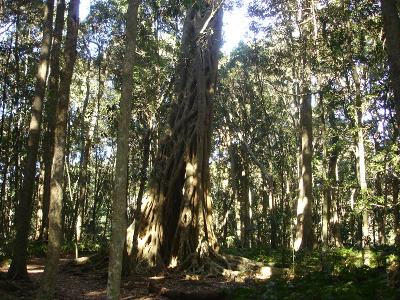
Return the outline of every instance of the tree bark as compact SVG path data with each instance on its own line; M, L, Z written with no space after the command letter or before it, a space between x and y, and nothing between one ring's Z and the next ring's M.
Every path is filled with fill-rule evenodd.
M235 206L234 211L235 209L235 215L237 215L238 209L238 199L237 176L237 161L235 153L237 148L236 144L232 143L232 139L230 137L229 139L229 154L231 166L230 170L231 178L231 185L232 191L231 200L231 206L233 202ZM224 220L224 230L227 231L227 220ZM236 222L236 228L238 229L239 218L234 217L237 221ZM241 236L239 235L240 231L236 229L237 235L237 237Z
M343 245L340 230L340 224L337 206L336 192L338 179L336 173L337 164L340 151L339 145L338 144L339 140L338 136L334 135L331 140L331 150L329 159L328 174L327 173L329 183L328 188L327 196L328 208L328 218L331 240L333 245L337 247L342 247ZM331 124L334 119L334 115L335 114L331 113Z
M32 205L36 172L37 155L39 147L43 104L43 100L45 95L46 81L50 56L54 4L54 0L47 0L45 7L44 19L43 36L41 51L37 75L37 79L34 98L31 113L32 114L29 129L27 154L23 185L21 190L18 208L16 235L14 243L13 259L7 274L7 277L11 279L28 279L27 267L26 267L28 239L29 235L32 210Z
M40 172L38 183L38 191L37 202L36 221L35 236L35 240L39 240L41 234L41 230L43 222L43 195L44 183L43 185L44 177L44 173L45 173L43 165L42 166Z
M6 61L3 65L2 88L2 117L0 131L0 137L3 144L0 150L1 163L2 163L1 175L2 181L0 191L0 208L2 212L6 211L6 207L7 201L6 192L7 176L9 164L9 151L10 145L9 139L11 124L11 116L7 118L9 119L6 129L6 138L4 138L4 133L6 116L7 102L7 93L9 81L9 76L10 72L9 67L9 63L12 52L11 47L12 49L13 38L11 37L10 45L8 49L8 53ZM8 213L3 213L0 218L0 233L3 238L8 237L8 230L9 224L7 221L8 217Z
M399 179L396 173L394 173L392 178L393 192L393 212L394 226L393 226L395 234L395 242L398 247L400 244L400 223L399 202L398 200L399 196Z
M327 249L328 245L328 226L330 217L329 214L330 203L328 201L328 195L329 183L327 180L328 167L327 158L327 139L326 132L325 111L325 107L323 102L322 93L320 93L321 118L322 128L322 142L323 146L322 177L322 188L323 192L322 196L322 216L321 214L322 222L321 239L324 249Z
M141 216L141 209L143 200L143 196L145 191L145 185L147 181L147 169L149 165L150 151L152 131L151 125L150 123L147 132L143 140L143 163L140 172L140 182L139 189L136 206L134 213L134 221L128 229L127 234L127 238L132 237L132 240L127 240L127 249L129 260L129 264L128 269L131 276L136 268L136 259L138 252L138 247L137 240L138 236L139 224Z
M358 181L360 188L360 199L363 203L362 214L362 247L368 251L369 247L369 217L368 208L365 202L364 204L367 189L365 161L364 138L362 116L362 103L361 94L360 81L357 69L354 63L350 57L350 64L354 82L355 86L356 99L355 100L355 117L356 133L354 136L354 140L356 151L356 165ZM366 262L368 265L368 258Z
M87 175L90 156L90 151L98 117L99 105L99 100L102 98L103 94L104 81L102 79L102 68L100 64L99 68L99 72L97 101L95 102L92 114L90 119L89 126L86 126L85 121L86 109L87 105L82 112L81 126L82 130L81 142L82 144L80 166L79 173L78 190L79 192L77 201L78 211L76 222L76 244L75 253L77 259L79 255L78 247L81 237L82 231L82 227L85 209L86 187L88 179L88 175ZM90 95L90 78L87 78L87 98L85 104L88 104ZM88 71L90 73L90 67Z
M55 137L53 161L51 175L51 196L49 212L49 233L47 257L43 276L40 285L39 296L52 297L54 293L54 289L56 284L62 238L62 209L65 156L68 112L70 93L73 71L77 53L76 49L77 45L79 18L79 0L71 0L69 4L67 26L67 32L65 44L64 61L65 65L61 74L60 88L55 119L56 117Z
M40 229L39 240L46 240L48 235L48 217L50 201L50 186L52 162L54 150L54 142L55 114L58 95L60 71L60 57L62 38L62 34L64 27L65 0L57 0L57 8L54 31L53 43L51 52L50 73L49 77L48 98L45 107L47 129L43 139L43 160L45 167L43 194L42 221Z
M115 180L113 196L112 227L110 247L110 258L108 272L107 299L119 299L122 267L122 257L126 234L126 208L128 173L129 141L129 132L131 116L131 107L133 88L133 74L135 63L135 56L137 32L137 26L138 10L141 0L129 0L127 13L125 54L124 54L122 74L122 88L120 104L120 109L118 121L118 127L117 148L115 174Z
M376 214L376 216L378 228L378 245L385 245L386 243L386 234L385 225L386 219L384 207L379 206L375 208ZM382 178L382 174L379 170L376 175L375 182L375 187L376 195L381 198L383 197L383 192L381 184ZM375 230L373 230L374 234L374 241L375 239Z
M239 157L237 167L237 175L236 175L238 190L239 211L240 217L240 247L245 248L250 248L251 244L250 239L250 232L251 228L250 223L250 212L251 208L250 205L249 188L248 169L246 160L238 154Z
M211 139L214 95L216 87L218 59L222 27L222 14L221 1L200 1L202 6L201 11L196 3L188 12L184 24L181 50L174 96L171 101L171 112L168 124L149 184L139 230L139 250L138 257L140 265L161 268L167 265L179 266L180 270L214 273L215 269L223 270L212 261L218 258L219 249L212 225L212 206L210 194L210 178L208 161L211 153Z
M400 133L400 58L400 22L399 13L396 0L381 0L381 5L383 24L386 40L386 51L387 51L390 69L390 73L392 84L396 115L397 126Z
M349 71L351 71L352 77L354 83L355 91L354 110L353 123L355 127L354 130L354 141L356 160L356 166L357 178L360 190L360 200L362 203L362 208L361 237L361 242L366 254L365 264L369 265L369 221L368 206L366 202L365 204L367 189L365 161L364 138L364 133L362 117L363 116L362 105L361 83L357 68L357 66L353 60L352 32L350 16L350 8L346 8L346 13L348 14L347 19L347 55L349 67Z
M310 87L311 83L311 58L310 39L312 35L312 27L310 15L311 13L311 3L307 0L302 1L302 20L301 27L302 59L303 70L302 79L302 94L300 106L300 121L301 143L301 159L299 185L299 195L297 211L297 223L295 247L296 250L307 248L311 249L314 245L314 235L312 223L312 204L313 200L312 189L312 157L313 151L312 138L312 118L311 91Z
M274 194L274 189L273 187L269 189L269 206L271 222L271 248L276 250L278 246L277 241L278 241L277 234L277 212Z
M351 60L352 73L356 91L355 108L356 112L355 119L356 128L357 132L355 136L356 158L357 172L358 176L358 180L360 187L361 197L361 201L365 200L367 189L365 161L364 138L362 116L362 101L361 96L360 81L357 69L353 61ZM362 244L363 248L368 247L369 239L369 234L368 209L366 205L364 205L362 213L363 222L362 223Z

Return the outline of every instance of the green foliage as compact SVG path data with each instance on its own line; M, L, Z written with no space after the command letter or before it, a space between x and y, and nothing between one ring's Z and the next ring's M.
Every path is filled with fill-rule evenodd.
M33 257L40 258L44 258L46 257L47 247L47 243L41 242L36 242L34 243L28 247L28 255Z
M242 249L232 248L223 248L224 253L231 255L244 257L266 264L273 264L275 267L289 267L288 263L292 262L292 249L285 249L284 254L286 263L285 266L282 265L282 249L272 249L268 247L261 246L254 248L246 248Z
M381 249L374 249L371 253L372 267L363 266L362 251L351 249L330 249L326 251L318 250L297 252L295 256L295 262L292 266L293 272L283 276L274 276L266 281L251 286L238 288L230 291L230 299L397 299L400 295L400 277L396 263L398 258L393 247L388 247ZM279 259L279 254L269 249L258 248L251 251L235 251L231 249L226 251L235 254L241 253L245 256L262 261L266 261L265 254L271 255L270 263Z
M94 253L98 252L105 247L104 246L103 244L94 242L88 240L79 244L79 253ZM65 254L74 254L75 252L75 243L73 242L66 242L62 245L61 250L61 252Z
M11 243L4 239L0 239L0 267L6 265L11 262L12 254L12 243Z
M47 251L47 243L43 242L33 242L28 248L28 255L32 257L39 258L45 258ZM101 243L96 243L88 240L79 244L79 253L94 253L98 252L106 246ZM12 256L12 247L10 247L10 244L5 244L0 247L0 265L3 265L10 261ZM75 252L75 243L71 241L68 241L63 243L61 247L61 253L68 255L73 255Z

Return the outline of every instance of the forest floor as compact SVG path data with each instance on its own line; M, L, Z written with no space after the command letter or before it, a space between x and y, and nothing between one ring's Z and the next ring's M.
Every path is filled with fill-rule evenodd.
M395 246L383 246L372 249L368 256L370 260L370 266L365 266L366 253L360 249L348 248L337 248L324 251L320 249L299 251L295 253L288 249L284 253L284 261L280 249L274 250L264 247L249 249L225 249L226 254L241 256L265 264L275 264L276 269L284 271L273 275L267 279L239 276L232 280L228 280L222 277L204 278L188 277L170 270L157 274L137 274L133 280L124 279L121 288L121 299L159 300L167 298L158 294L149 292L149 283L178 293L178 298L194 300L193 295L197 296L207 294L207 298L196 299L220 299L219 295L223 294L230 300L280 299L284 300L335 299L348 299L395 300L400 299L400 252ZM107 269L104 263L88 265L74 261L71 252L64 252L60 264L60 271L58 275L54 299L106 299L107 275ZM7 252L3 259L0 252L0 299L35 299L43 272L45 263L44 252L33 248L30 252L28 267L30 282L4 280L12 253ZM186 294L182 297L181 292Z
M150 293L148 287L150 281L161 287L176 291L193 292L213 292L219 289L236 287L245 285L232 281L228 281L221 277L197 280L192 278L187 278L174 274L164 273L155 275L145 274L138 276L132 281L126 279L122 281L121 292L121 299L159 300L168 298L152 293ZM106 299L107 278L107 274L105 270L97 270L83 271L76 269L70 269L65 267L68 262L73 259L70 257L63 257L60 261L60 269L57 280L54 299L75 299L96 300ZM4 281L9 265L1 267L0 272L0 299L34 299L37 292L44 269L45 262L45 258L30 258L28 264L28 270L30 281ZM6 286L2 288L1 283Z

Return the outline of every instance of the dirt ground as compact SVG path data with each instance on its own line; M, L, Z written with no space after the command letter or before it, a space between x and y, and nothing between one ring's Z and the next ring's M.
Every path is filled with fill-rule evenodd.
M181 276L166 273L153 276L146 274L137 275L133 281L123 280L121 291L121 299L159 300L168 298L148 292L148 284L150 281L155 282L158 286L178 291L191 292L202 291L200 292L214 291L222 287L230 287L237 286L239 283L232 281L226 281L223 277L197 280L192 278L186 278ZM87 300L102 299L106 299L107 274L105 270L96 271L83 271L79 269L71 269L63 267L72 259L67 257L60 260L60 271L58 275L54 299L83 299ZM5 281L5 275L9 266L5 266L0 269L0 299L34 299L44 270L45 258L30 258L28 265L28 271L31 282L11 281Z

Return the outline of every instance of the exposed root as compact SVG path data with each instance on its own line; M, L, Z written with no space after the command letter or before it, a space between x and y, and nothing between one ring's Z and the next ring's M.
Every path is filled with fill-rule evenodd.
M209 292L185 292L181 291L171 290L157 286L153 281L148 284L148 289L150 293L154 293L166 297L170 299L191 300L221 300L225 299L228 295L225 290L220 290Z
M32 294L32 293L36 288L34 284L32 282L28 281L20 281L2 280L2 278L0 278L0 299L8 300L9 299L21 299L26 298Z
M229 280L242 281L251 278L258 280L262 280L270 278L273 275L282 275L289 272L289 269L277 268L272 265L267 265L260 262L256 262L243 257L221 254L212 249L208 251L208 255L201 256L196 252L195 252L188 256L186 260L178 266L178 271L186 275L200 277L213 277L222 276Z
M90 256L78 258L79 259L72 259L67 262L64 266L62 270L66 272L74 273L78 274L80 272L86 272L94 270L105 270L108 268L109 254L109 250L105 251L101 251L97 253Z

